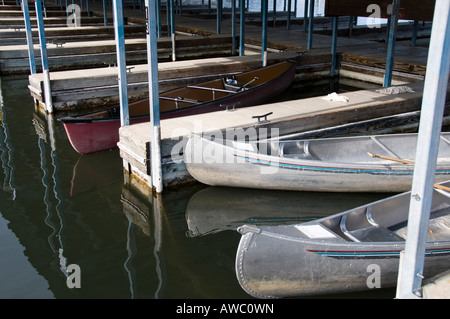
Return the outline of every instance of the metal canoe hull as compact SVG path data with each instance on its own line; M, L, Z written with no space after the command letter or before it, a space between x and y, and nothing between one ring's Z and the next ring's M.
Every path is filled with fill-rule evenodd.
M244 290L252 296L260 298L276 298L338 293L392 287L397 283L400 255L405 247L407 232L407 223L411 193L406 192L317 220L294 225L263 226L243 225L238 230L242 235L237 251L235 267L238 280ZM450 196L442 190L434 190L427 238L423 276L425 280L448 270L450 259ZM450 182L446 182L444 186L449 186Z
M213 186L223 186L302 191L341 192L400 192L410 190L415 165L394 163L372 158L366 154L368 150L373 150L372 143L369 137L321 139L307 141L312 154L316 149L319 156L298 158L293 157L261 154L254 150L242 149L204 138L194 137L189 140L186 147L185 160L188 171L194 178L203 183ZM439 152L439 157L436 170L436 182L441 182L450 178L450 145L442 141ZM395 138L404 150L405 158L415 158L417 134L384 135L384 139ZM358 155L354 157L346 149L351 147ZM443 137L450 137L450 133L442 133ZM327 154L321 152L326 149ZM306 141L297 141L298 144ZM362 139L364 143L358 144ZM319 143L317 148L314 143Z

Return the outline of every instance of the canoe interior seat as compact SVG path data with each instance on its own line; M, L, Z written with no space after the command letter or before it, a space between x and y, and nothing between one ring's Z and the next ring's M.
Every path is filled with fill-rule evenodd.
M399 236L394 232L390 230L383 226L378 225L376 226L372 226L352 231L348 231L344 233L351 239L355 241L364 242L402 242L405 240Z
M251 85L243 83L238 82L233 75L232 77L224 78L222 79L224 88L226 90L232 91L238 93L236 92L241 92L249 89L250 87L251 89Z
M340 228L343 234L349 239L356 242L404 242L404 239L391 230L383 226L376 223L371 216L371 209L370 206L365 209L351 215L347 214L342 215L340 222Z
M309 141L300 141L294 142L290 141L292 142L280 142L279 149L279 156L287 158L301 159L305 159L318 160L318 158L309 152Z

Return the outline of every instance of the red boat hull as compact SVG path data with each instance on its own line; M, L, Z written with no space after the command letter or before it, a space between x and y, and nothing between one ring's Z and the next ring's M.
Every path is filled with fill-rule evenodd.
M165 119L224 110L223 104L237 104L236 108L246 107L256 105L276 96L288 88L294 78L296 70L296 61L291 68L281 76L273 80L244 92L191 107L170 111L160 113L160 118ZM62 119L65 129L71 144L76 151L81 154L87 154L117 147L119 140L120 118L112 118L110 119L97 119L90 121L65 121ZM130 124L135 124L149 121L149 116L136 118L130 117Z

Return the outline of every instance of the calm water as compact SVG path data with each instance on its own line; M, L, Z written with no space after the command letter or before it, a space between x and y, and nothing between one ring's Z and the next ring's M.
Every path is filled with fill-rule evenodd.
M319 217L375 200L384 196L369 194L314 194L214 188L197 185L167 192L160 198L145 198L134 188L124 186L121 160L117 149L81 157L72 149L61 124L48 117L35 114L32 99L27 88L28 77L1 78L0 174L0 298L250 298L240 287L234 273L235 254L240 237L235 229L244 222L289 220L296 221ZM70 265L79 265L81 288L69 288L66 281ZM337 296L393 298L392 290Z

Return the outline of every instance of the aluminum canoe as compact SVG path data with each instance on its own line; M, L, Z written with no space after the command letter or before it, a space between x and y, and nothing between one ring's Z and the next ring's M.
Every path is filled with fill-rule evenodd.
M286 141L280 140L265 142L239 142L228 140L213 139L207 136L193 136L188 140L185 151L185 161L187 169L194 178L207 185L266 189L331 192L400 192L410 190L415 163L407 164L396 162L400 159L414 161L418 134L414 133L407 134L395 134L328 138ZM440 182L450 179L450 133L441 133L435 181ZM369 152L378 156L384 156L389 159L368 156Z
M242 234L237 251L235 266L236 275L241 286L248 294L258 298L276 298L332 294L381 288L393 287L397 283L400 253L405 247L408 214L411 195L409 191L340 213L309 222L293 225L264 226L244 225L237 229ZM434 188L425 256L423 279L424 281L447 270L450 263L450 196L448 192ZM450 187L450 181L443 184Z

